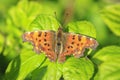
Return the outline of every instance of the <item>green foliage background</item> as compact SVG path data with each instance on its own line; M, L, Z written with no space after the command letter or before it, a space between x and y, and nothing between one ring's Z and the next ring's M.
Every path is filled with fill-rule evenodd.
M69 4L70 0L0 0L0 80L119 80L120 78L120 43L120 2L117 0L75 0L74 3L73 15L72 15L71 19L67 25L69 32L79 33L82 34L96 38L99 43L99 45L95 51L89 50L84 53L89 57L87 58L84 57L77 59L71 56L62 64L55 62L51 62L46 58L44 54L39 54L41 55L36 54L32 49L33 48L31 44L27 43L22 43L22 35L25 31L46 30L52 30L57 31L58 28L61 23L63 16L63 14L67 4ZM54 12L56 12L57 18L57 20L54 14Z

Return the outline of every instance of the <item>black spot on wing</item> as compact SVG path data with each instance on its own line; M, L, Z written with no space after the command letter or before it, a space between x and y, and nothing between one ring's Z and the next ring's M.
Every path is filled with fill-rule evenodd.
M68 50L67 53L69 52Z
M47 50L50 51L50 49Z
M68 46L68 50L70 47L71 46Z
M50 44L47 44L47 46L50 46Z
M67 47L68 49L73 48L73 46L69 46Z
M79 46L79 44L76 45Z
M50 46L50 44L48 43L44 43L45 46Z
M41 42L41 40L38 41Z
M48 43L44 43L45 47L47 44Z
M75 39L75 35L73 35L72 39L74 40Z
M36 37L36 42L38 40Z
M74 42L70 43L73 44L74 44Z
M83 43L80 44L83 45Z
M48 40L44 39L45 42Z
M39 32L38 35L38 37L41 37L42 32Z
M73 48L73 46L69 46L72 48Z
M46 37L47 36L47 32L46 31L44 36Z
M81 37L82 36L78 35L78 41L81 41Z

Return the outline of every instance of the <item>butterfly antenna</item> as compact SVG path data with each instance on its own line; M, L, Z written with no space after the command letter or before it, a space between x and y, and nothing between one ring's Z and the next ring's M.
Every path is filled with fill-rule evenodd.
M57 20L58 20L57 14L58 13L54 12L54 15Z
M62 24L64 28L72 18L73 14L74 10L73 12L74 6L74 0L68 0L68 2L66 6L64 11L64 15L62 20Z
M57 13L55 11L54 13L56 20L60 22L60 21L57 16ZM62 26L60 24L59 29L62 29Z

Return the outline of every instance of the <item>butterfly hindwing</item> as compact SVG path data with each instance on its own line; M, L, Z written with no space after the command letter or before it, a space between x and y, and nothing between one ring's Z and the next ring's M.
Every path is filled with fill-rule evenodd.
M41 51L45 53L48 58L52 61L55 61L57 57L57 56L54 51L55 43L55 35L56 35L54 31L36 31L34 32L27 32L23 34L23 40L26 41L31 42L33 44L34 48L34 50L38 53L42 52Z
M66 39L65 38L66 41L64 45L64 50L63 51L59 56L58 61L60 62L64 62L65 61L65 57L69 55L73 54L74 57L78 58L83 55L83 53L86 47L87 48L92 48L92 49L96 48L98 44L96 40L94 39L83 35L70 33L65 33L64 35Z

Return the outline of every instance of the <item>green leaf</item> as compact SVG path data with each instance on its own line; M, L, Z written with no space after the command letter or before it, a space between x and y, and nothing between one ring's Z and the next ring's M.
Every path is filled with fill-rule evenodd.
M45 57L43 54L39 55L38 55L34 53L32 52L34 51L28 50L22 50L21 54L18 56L12 61L10 63L6 71L6 80L24 80L25 77L32 71L41 65L42 62L44 61Z
M84 80L88 80L92 77L94 70L92 62L90 60L83 58L78 59L70 57L64 64L59 64L55 62L51 62L47 59L48 60L44 61L45 57L44 54L38 55L33 53L29 47L27 46L25 46L26 50L23 49L20 55L11 62L8 67L6 71L6 79L19 80L27 79L38 80L58 80L63 77L66 80L70 80L71 78L77 80L78 79ZM59 23L53 16L49 15L45 15L41 14L43 15L38 15L34 21L31 24L28 28L28 30L33 30L37 29L42 30L57 30L60 25ZM76 33L79 33L94 37L96 36L96 33L94 28L92 24L86 21L80 22L74 22L69 24L69 31L72 31ZM85 30L87 31L84 31Z
M101 15L103 19L103 20L105 23L106 24L107 24L111 31L118 36L120 36L120 4L118 4L116 5L108 6L101 11Z
M68 24L69 32L73 32L82 34L96 38L96 32L95 28L90 22L86 21L76 21L78 22L73 22Z
M94 67L92 63L89 59L85 58L75 59L77 58L69 58L65 63L63 66L63 78L66 80L90 80L90 79L92 76L94 72Z
M61 70L62 66L62 64L54 63L55 62L45 61L47 62L43 63L44 64L40 67L33 71L32 76L32 80L59 80L62 74ZM46 64L47 64L47 65L46 66Z
M0 32L0 52L2 51L4 44L5 46L4 41L5 41L4 34L3 36Z
M120 75L120 63L119 65L120 61L120 47L116 46L110 46L106 47L102 49L95 54L93 58L93 61L97 64L98 68L98 71L95 77L95 80L119 80L120 78L118 75Z
M31 30L57 30L60 25L58 21L53 17L55 16L40 14L42 15L37 16L36 18L31 24L29 28Z
M19 53L20 53L21 50L20 50L22 46L21 47L22 43L22 35L24 30L26 30L30 24L40 12L41 10L41 5L39 3L32 1L25 0L21 0L17 5L12 7L12 8L9 9L8 14L6 21L6 26L5 30L4 30L7 35L6 48L4 54L8 56L10 58L12 58L16 56L17 55L16 52Z
M74 58L69 58L65 63L61 64L56 63L52 63L48 61L44 62L42 66L33 71L31 75L32 80L59 80L60 78L61 77L62 77L66 80L73 80L71 79L76 80L90 80L91 76L92 77L94 70L93 64L92 63L89 59L83 58L78 59Z
M6 48L4 52L4 56L5 54L7 58L8 57L10 59L14 58L15 56L19 54L21 50L19 49L21 49L22 41L22 36L20 35L24 34L17 28L16 27L12 28L10 26L13 26L11 25L10 24L9 27L7 25L7 29L6 33L7 31L6 35L7 33L6 44ZM17 52L17 53L16 54L16 52Z
M10 23L11 20L11 24L12 22L16 27L20 27L21 29L21 27L25 29L26 29L35 18L39 13L40 15L41 9L41 5L39 3L32 1L28 2L28 0L21 0L17 5L17 6L11 8L8 12L9 16L7 20L7 23ZM10 18L10 21L9 20Z
M62 72L60 71L62 67L62 65L60 64L55 63L51 63L49 64L47 69L48 69L45 75L44 76L43 80L47 80L45 79L50 80L59 80L62 74ZM50 73L51 73L51 74L50 75ZM52 76L52 77L51 78L51 76ZM33 80L34 80L34 79L33 78Z

